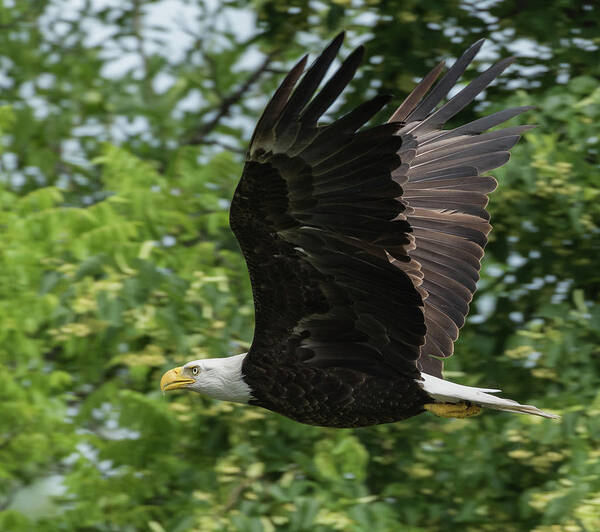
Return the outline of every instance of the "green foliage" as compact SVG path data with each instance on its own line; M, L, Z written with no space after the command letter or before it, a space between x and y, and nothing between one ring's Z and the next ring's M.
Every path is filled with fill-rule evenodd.
M187 29L174 54L168 31L146 17L162 2L132 1L113 6L45 0L0 6L0 130L3 136L0 178L0 531L308 531L485 531L586 532L600 529L600 411L599 202L600 94L598 86L598 8L594 3L497 1L487 7L472 1L332 2L232 0L218 3L181 0L180 10L194 8L199 16L179 21ZM348 47L367 40L367 63L336 114L381 89L402 97L438 59L457 55L471 40L491 35L493 54L503 53L513 40L524 39L516 50L527 71L512 70L498 86L487 91L490 112L511 105L537 105L522 121L539 124L519 143L508 166L495 173L501 183L490 204L494 226L477 298L448 368L448 376L465 384L502 387L507 396L563 414L561 423L494 412L470 420L443 420L427 415L392 425L337 431L304 426L260 409L216 402L191 394L160 395L157 383L163 371L188 360L244 352L252 338L253 308L245 265L228 226L228 205L238 178L250 127L283 70L308 47L316 50L341 27L349 30ZM132 65L116 69L113 57L125 57ZM477 107L463 114L465 120L485 110Z

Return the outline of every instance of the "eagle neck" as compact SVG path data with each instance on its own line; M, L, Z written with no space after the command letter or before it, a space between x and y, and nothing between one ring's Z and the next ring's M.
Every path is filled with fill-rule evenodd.
M242 369L243 361L247 353L243 353L238 355L223 358L205 359L201 361L203 372L197 391L205 394L213 398L221 400L242 403L247 403L252 397L252 393L250 388L243 378Z

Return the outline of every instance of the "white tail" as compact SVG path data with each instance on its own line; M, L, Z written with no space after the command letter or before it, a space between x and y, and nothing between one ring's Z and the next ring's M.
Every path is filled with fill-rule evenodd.
M462 401L468 401L476 405L492 409L525 414L537 415L543 417L554 419L559 419L559 416L541 410L534 406L528 405L523 405L515 401L494 396L489 394L499 392L502 390L480 388L461 385L423 373L421 374L423 381L417 381L426 392L439 402L452 403L456 403Z

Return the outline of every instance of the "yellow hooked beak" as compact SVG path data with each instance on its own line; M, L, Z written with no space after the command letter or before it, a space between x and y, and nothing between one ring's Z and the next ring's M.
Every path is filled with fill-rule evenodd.
M183 367L176 367L166 372L162 377L160 383L161 390L164 392L173 390L185 387L186 385L194 383L196 381L194 379L182 375L183 371Z

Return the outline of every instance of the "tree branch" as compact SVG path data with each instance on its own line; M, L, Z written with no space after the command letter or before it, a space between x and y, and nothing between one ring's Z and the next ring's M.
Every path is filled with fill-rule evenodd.
M277 50L267 55L262 62L240 87L227 97L223 98L216 114L212 119L203 125L197 131L189 133L182 143L183 145L193 145L206 143L207 136L217 127L220 121L230 113L231 107L240 101L244 95L259 79L269 67L273 59L278 54ZM214 140L210 140L209 143L214 143Z
M149 60L144 48L143 25L142 0L134 0L133 5L133 27L132 29L136 44L136 51L140 59L143 73L143 81L142 88L148 101L153 92L151 82Z
M202 139L201 144L206 145L211 145L218 146L228 151L244 155L247 152L244 149L222 141L210 138L207 138L203 140Z

